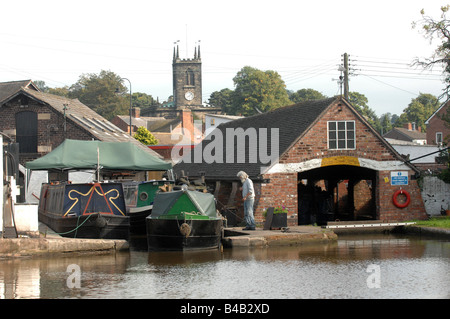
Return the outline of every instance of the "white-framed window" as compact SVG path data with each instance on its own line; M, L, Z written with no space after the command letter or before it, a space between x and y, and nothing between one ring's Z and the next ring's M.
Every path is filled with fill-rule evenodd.
M355 121L328 121L328 149L355 149L356 145L355 134Z
M441 132L436 132L436 143L437 145L441 145L443 142L443 133Z

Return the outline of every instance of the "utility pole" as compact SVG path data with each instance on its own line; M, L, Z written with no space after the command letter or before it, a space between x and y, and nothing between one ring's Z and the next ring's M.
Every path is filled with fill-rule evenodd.
M344 98L348 100L349 96L349 71L348 54L346 53L344 53Z

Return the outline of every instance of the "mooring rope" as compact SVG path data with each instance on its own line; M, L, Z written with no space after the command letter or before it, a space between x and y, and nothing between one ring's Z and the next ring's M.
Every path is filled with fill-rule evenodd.
M64 235L70 233L74 231L76 231L74 238L76 238L77 232L78 229L93 215L95 214L91 214L79 225L78 226L79 221L82 216L83 215L78 216L77 221L77 226L73 229L69 231L60 233L55 233L59 235Z

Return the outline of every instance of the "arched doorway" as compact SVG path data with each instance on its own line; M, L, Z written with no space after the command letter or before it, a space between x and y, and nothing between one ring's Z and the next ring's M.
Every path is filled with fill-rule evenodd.
M331 166L321 167L298 173L298 225L310 224L325 225L328 221L363 220L372 220L376 219L376 207L375 203L377 175L375 170L357 166L347 165L335 165Z

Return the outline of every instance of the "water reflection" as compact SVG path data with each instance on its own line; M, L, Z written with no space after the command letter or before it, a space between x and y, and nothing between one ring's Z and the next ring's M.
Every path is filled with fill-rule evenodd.
M381 235L368 237L342 237L336 242L325 244L307 244L289 247L226 249L222 252L218 250L195 252L157 252L135 251L103 255L32 259L13 259L0 261L0 297L9 299L18 298L301 298L450 298L450 242ZM380 270L381 289L369 289L367 285L368 265L377 264ZM68 277L67 266L77 264L80 270L80 288L69 288L67 282Z

